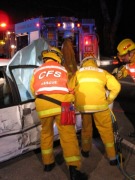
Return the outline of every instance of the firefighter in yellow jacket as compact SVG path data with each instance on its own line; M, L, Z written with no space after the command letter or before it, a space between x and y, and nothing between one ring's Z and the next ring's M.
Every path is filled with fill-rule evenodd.
M110 162L110 165L117 165L117 162L114 142L114 138L112 125L111 114L109 107L109 104L111 104L117 96L121 88L120 84L113 75L112 75L105 70L98 68L97 64L95 60L90 58L91 57L87 57L82 60L80 69L77 71L75 75L71 79L69 83L69 88L74 88L75 94L75 106L77 110L81 113L82 117L82 130L81 134L82 142L82 148L81 152L84 157L89 157L89 151L91 150L92 144L92 118L93 118L96 126L103 142L106 150L106 152ZM109 91L109 95L107 97L107 90Z
M36 108L38 115L40 119L42 128L41 133L41 148L42 158L44 166L44 171L51 171L55 166L55 160L53 150L53 143L54 139L53 126L54 122L56 123L60 137L60 142L63 149L63 153L66 163L69 168L70 174L71 179L78 180L87 179L87 174L80 172L81 161L79 147L75 127L74 125L61 125L60 119L61 115L61 106L60 106L54 102L49 101L38 97L42 94L62 102L70 102L74 101L74 95L70 93L69 88L68 90L67 84L68 78L66 69L61 65L63 57L62 53L59 49L55 47L51 47L51 49L47 51L43 51L42 55L43 57L43 63L40 67L35 69L31 81L30 87L33 94L36 98L35 100Z
M64 33L63 40L64 38L64 42L63 42L61 50L63 54L64 58L63 66L65 67L68 73L68 78L70 79L72 76L77 70L77 63L75 58L75 54L73 44L73 40L74 36L73 32L69 31L65 31Z

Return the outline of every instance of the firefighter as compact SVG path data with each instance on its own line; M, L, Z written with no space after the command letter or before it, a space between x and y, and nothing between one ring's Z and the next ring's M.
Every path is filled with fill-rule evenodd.
M119 43L117 47L118 53L118 57L120 61L123 65L118 68L115 68L112 73L117 79L125 78L128 75L130 75L135 82L135 43L130 39L125 39L123 40Z
M134 83L135 81L135 43L130 39L125 39L123 40L119 43L117 47L118 55L117 55L121 63L125 65L120 66L119 68L115 68L112 73L118 80L126 77L129 75L132 79ZM135 129L134 131L129 133L130 138L131 137L135 137Z
M117 96L120 91L121 87L120 84L113 75L112 75L105 70L98 68L96 61L96 59L91 59L91 57L85 57L81 62L80 67L76 73L71 79L69 82L69 87L74 89L75 93L75 104L76 110L80 112L82 117L82 123L81 140L82 148L81 152L83 157L89 157L89 151L91 150L92 146L92 118L93 118L97 129L99 133L105 147L107 155L109 159L110 165L117 165L116 153L115 150L113 130L112 126L111 113L109 108L109 104L111 104ZM107 94L107 89L109 92L108 96Z
M75 55L73 44L74 36L73 32L69 31L65 31L64 34L63 38L64 40L63 44L62 45L61 51L62 51L64 57L64 61L63 64L66 69L68 73L68 78L70 79L72 76L77 70L77 64L76 60Z
M51 47L51 49L46 51L46 50L42 52L43 59L43 63L40 67L35 69L31 81L30 87L33 94L36 98L35 100L36 108L38 115L40 119L42 128L41 133L41 149L42 159L44 166L44 171L50 172L55 166L55 163L53 150L54 132L53 133L54 122L56 123L60 137L60 141L63 151L64 158L69 169L70 173L71 180L78 180L87 179L87 175L80 171L81 164L80 151L76 134L75 125L61 125L60 119L61 117L61 106L55 103L56 100L63 102L70 102L74 101L74 96L69 90L67 86L68 77L67 76L67 72L65 68L61 64L63 59L63 55L59 49L55 47ZM53 98L54 102L52 101L39 98L42 94L48 97Z

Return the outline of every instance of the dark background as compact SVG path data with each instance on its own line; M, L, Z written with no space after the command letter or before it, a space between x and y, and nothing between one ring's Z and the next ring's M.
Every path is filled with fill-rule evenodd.
M100 0L85 0L81 1L61 0L54 1L50 0L41 1L39 0L35 0L19 1L15 0L9 1L5 0L0 2L0 9L5 11L8 13L9 17L10 23L17 23L23 21L27 19L34 18L41 16L45 17L62 16L73 16L79 18L94 18L96 23L97 31L97 32L101 41L102 37L102 31L104 22L103 21L102 12L101 14ZM115 45L117 48L117 44L123 39L126 38L130 38L135 41L135 25L134 27L135 19L135 1L133 0L123 0L122 5L122 14L117 28ZM105 1L107 5L109 14L112 21L115 16L116 6L116 2L120 0L105 0Z

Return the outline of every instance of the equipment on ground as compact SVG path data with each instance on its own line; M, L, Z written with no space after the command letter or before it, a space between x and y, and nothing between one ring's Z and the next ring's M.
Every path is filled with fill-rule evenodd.
M111 111L112 122L113 126L114 139L116 152L117 157L118 165L122 165L120 166L123 167L122 152L122 144L121 143L123 138L120 137L122 136L120 136L117 123L114 113Z
M118 126L117 121L113 112L110 110L111 112L112 122L113 126L114 138L116 153L117 160L118 162L117 164L122 173L126 178L126 179L133 180L135 179L131 178L135 176L133 175L129 175L126 171L123 165L123 163L125 160L125 158L123 158L122 151L122 144L123 138L120 136Z

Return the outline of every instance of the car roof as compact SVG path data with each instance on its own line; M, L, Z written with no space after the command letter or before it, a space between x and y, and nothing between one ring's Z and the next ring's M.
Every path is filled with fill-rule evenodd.
M5 66L9 63L10 59L8 59L0 58L0 66Z

